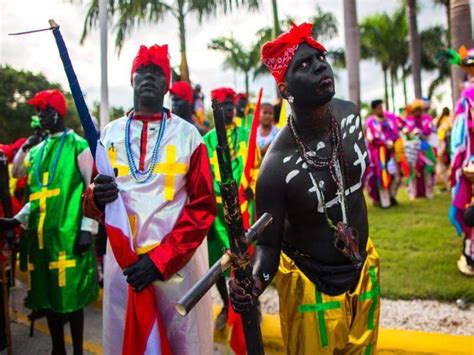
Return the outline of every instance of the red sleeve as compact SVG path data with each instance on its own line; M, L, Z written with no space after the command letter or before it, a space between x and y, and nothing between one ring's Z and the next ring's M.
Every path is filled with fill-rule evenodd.
M93 194L93 182L85 190L82 197L83 213L84 216L95 220L104 224L105 213L99 208L95 202Z
M202 242L211 226L217 213L217 208L214 193L213 182L206 145L200 144L193 153L190 162L189 169L186 176L187 180L186 187L188 199L183 208L182 212L173 229L169 234L164 237L160 245L148 253L149 256L163 276L163 280L167 280L179 270L186 265Z

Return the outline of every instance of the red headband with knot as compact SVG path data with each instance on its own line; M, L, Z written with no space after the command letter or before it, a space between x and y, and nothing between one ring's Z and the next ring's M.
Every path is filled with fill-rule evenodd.
M248 95L244 93L238 93L235 97L234 102L236 105L239 100L243 99L248 101Z
M182 81L177 81L172 84L170 91L171 95L178 96L189 103L192 104L193 100L193 90L191 86L188 82Z
M261 58L263 63L270 71L277 83L282 82L289 65L295 54L300 44L304 42L312 47L326 53L325 47L320 43L315 40L312 36L312 31L313 25L309 23L303 23L298 26L293 23L291 28L288 32L283 33L274 40L270 42L265 43L262 48Z
M156 44L148 48L142 44L139 50L135 58L134 57L131 73L131 81L134 73L142 66L147 66L153 64L159 67L163 72L167 80L167 86L169 89L170 78L170 74L171 70L168 55L168 48L167 44L160 46Z
M56 89L46 90L39 92L31 99L27 103L32 106L39 110L44 110L49 106L56 110L59 115L63 118L66 114L67 111L66 106L65 97L60 91Z
M220 87L222 88L218 88L211 91L211 99L215 99L219 101L221 103L223 103L226 98L229 97L234 101L236 93L235 92L232 88L226 87Z

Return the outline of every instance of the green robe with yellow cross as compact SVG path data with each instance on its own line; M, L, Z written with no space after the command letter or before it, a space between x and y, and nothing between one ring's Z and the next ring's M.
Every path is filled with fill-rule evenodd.
M92 248L80 255L74 251L75 241L80 231L96 232L98 222L82 217L82 193L90 180L93 164L93 160L86 141L71 130L52 135L31 150L25 159L25 172L29 178L25 199L27 203L15 218L21 222L26 231L22 235L20 260L22 268L28 275L28 293L26 304L30 309L47 309L59 313L68 313L81 309L97 298L98 288L96 277L95 260Z
M219 182L221 182L216 149L217 145L217 137L215 129L211 129L203 138L208 150L210 160L217 205L217 215L207 237L208 242L209 264L211 266L222 256L224 249L229 249L229 240L225 222L220 191ZM231 164L234 178L239 187L241 180L243 174L248 151L249 130L245 127L240 127L234 124L226 128L227 138L232 160ZM253 210L253 200L249 208Z

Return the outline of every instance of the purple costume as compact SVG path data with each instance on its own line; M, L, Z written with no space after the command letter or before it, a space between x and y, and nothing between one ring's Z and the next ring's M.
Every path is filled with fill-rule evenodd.
M399 181L399 176L397 167L394 158L394 143L399 138L398 127L398 119L396 115L388 112L384 112L385 119L381 119L374 115L368 117L365 123L365 129L367 144L370 156L370 165L367 171L365 182L366 187L369 195L375 203L379 203L383 207L390 207L390 198L394 198L396 194Z
M433 190L435 179L435 171L436 157L433 148L429 142L429 138L434 131L433 128L432 117L427 114L422 114L420 117L410 116L405 119L404 128L412 138L419 137L420 143L416 165L411 167L412 171L412 177L409 182L408 190L411 198L424 197L432 198Z

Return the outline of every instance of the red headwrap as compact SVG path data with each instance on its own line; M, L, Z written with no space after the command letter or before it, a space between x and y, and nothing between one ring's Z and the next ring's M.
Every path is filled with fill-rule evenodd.
M64 118L67 112L66 107L65 97L60 91L56 89L46 90L37 93L33 98L28 101L28 104L34 107L39 110L44 110L49 106L56 110L59 115Z
M241 99L249 100L248 99L248 95L244 93L239 93L235 96L234 103L237 104L237 102Z
M188 82L182 81L178 81L173 83L171 89L170 88L170 93L175 96L178 96L191 104L192 104L193 100L193 90L191 86Z
M283 33L274 40L263 44L261 58L263 63L270 71L277 83L283 82L287 69L297 50L300 44L304 42L312 47L326 53L325 47L320 43L315 40L312 36L312 31L313 25L309 23L303 23L298 26L292 23L292 27L288 32Z
M167 44L160 46L156 44L148 48L142 44L139 50L135 58L134 57L131 73L131 79L134 73L142 66L147 66L151 64L158 66L162 70L166 77L169 89L170 77L170 65L168 55L168 48Z
M218 88L211 91L211 98L213 99L217 99L221 104L228 97L230 97L233 102L236 94L235 92L232 88L226 87L220 87L222 88Z

